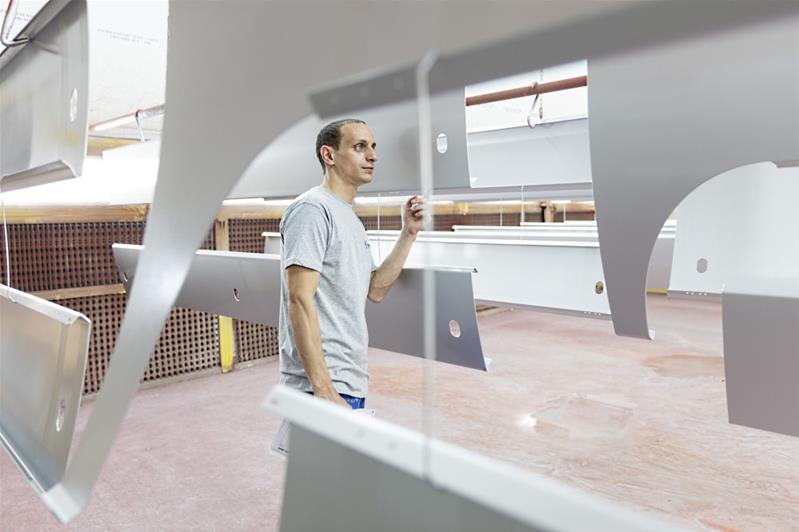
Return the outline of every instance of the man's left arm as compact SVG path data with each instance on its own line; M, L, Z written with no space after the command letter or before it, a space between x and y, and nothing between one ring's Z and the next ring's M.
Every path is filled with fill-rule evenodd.
M386 295L400 274L414 241L423 224L423 199L418 196L413 196L402 205L402 220L403 224L399 239L394 246L391 252L377 269L372 273L368 295L368 300L378 304Z

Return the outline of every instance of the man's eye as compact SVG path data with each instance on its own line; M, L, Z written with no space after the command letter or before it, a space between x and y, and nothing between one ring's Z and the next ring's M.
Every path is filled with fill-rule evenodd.
M362 151L364 148L364 144L359 144L361 143L355 145L356 152L357 151Z

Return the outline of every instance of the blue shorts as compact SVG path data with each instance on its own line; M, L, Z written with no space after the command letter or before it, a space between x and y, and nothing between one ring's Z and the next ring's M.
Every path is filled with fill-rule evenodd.
M339 394L344 401L348 403L348 404L353 410L364 409L365 407L365 398L359 397L355 397L350 395L344 394Z
M356 397L346 394L339 394L342 399L354 410L363 409L365 408L365 403L366 399L361 397ZM312 392L305 392L312 395Z

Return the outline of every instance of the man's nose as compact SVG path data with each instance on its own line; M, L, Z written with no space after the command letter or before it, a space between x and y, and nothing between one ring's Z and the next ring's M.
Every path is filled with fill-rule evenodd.
M371 147L367 153L367 159L372 162L376 162L378 160L378 156L376 151L373 149Z

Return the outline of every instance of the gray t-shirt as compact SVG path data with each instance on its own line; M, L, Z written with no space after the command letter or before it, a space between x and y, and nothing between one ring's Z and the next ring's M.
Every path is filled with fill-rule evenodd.
M303 367L293 337L288 314L288 295L285 270L289 266L298 265L318 271L320 275L315 296L325 361L337 392L365 398L368 388L368 372L367 359L368 335L365 314L365 306L372 272L376 270L365 229L349 204L319 185L298 197L285 211L280 226L282 245L281 264L282 268L279 334L281 383L303 391L312 391L311 386Z

